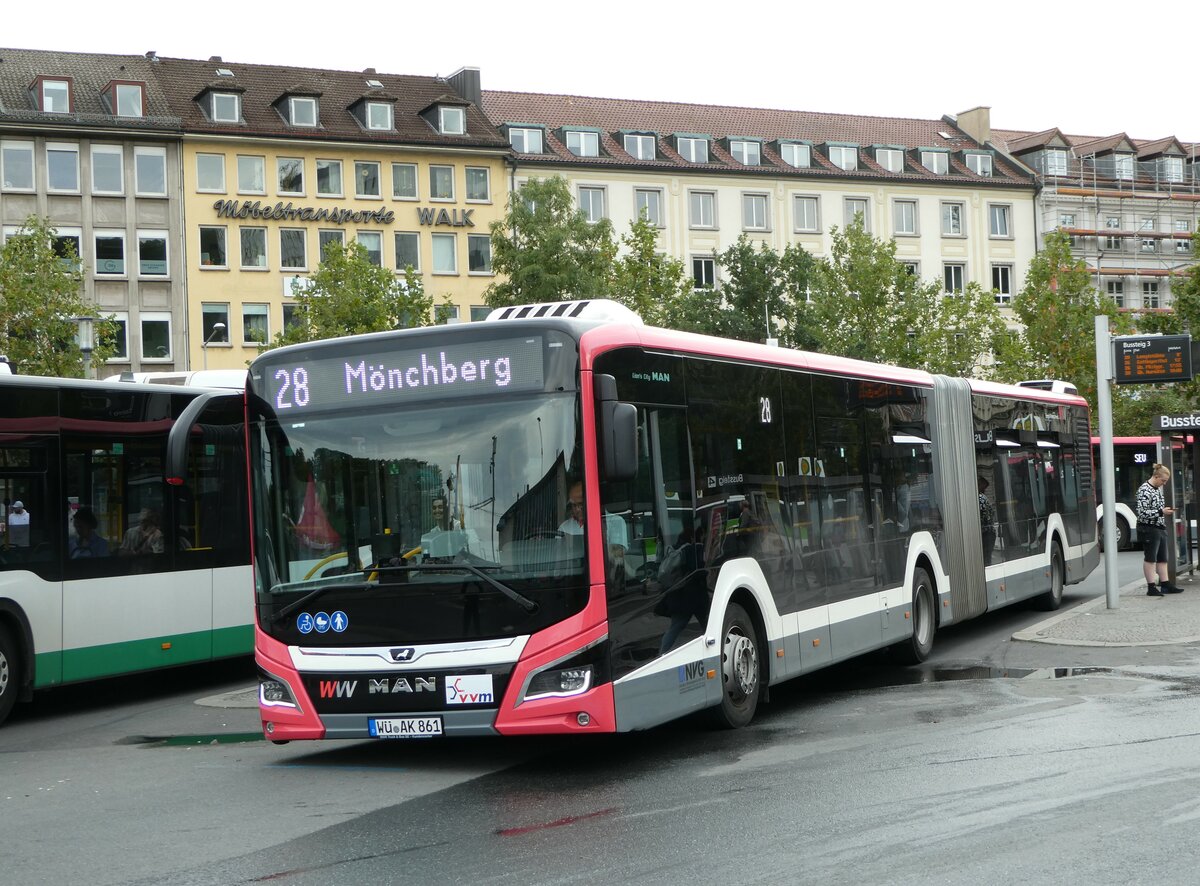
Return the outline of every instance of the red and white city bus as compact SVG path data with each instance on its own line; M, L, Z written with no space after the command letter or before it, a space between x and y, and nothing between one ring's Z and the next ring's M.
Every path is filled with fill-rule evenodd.
M1088 406L1076 395L937 376L918 371L647 327L619 304L593 300L498 309L484 322L366 335L282 348L262 355L250 366L247 401L261 719L269 740L628 731L647 728L705 708L726 727L749 723L767 686L872 650L891 646L910 663L928 656L937 629L1025 599L1056 609L1065 584L1082 580L1098 562Z

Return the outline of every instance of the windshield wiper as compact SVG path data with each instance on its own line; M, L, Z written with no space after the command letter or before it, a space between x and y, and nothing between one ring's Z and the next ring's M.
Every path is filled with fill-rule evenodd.
M449 571L465 571L479 578L515 602L529 614L536 613L540 608L538 603L524 596L510 587L493 578L476 565L467 563L439 564L430 564L423 563L391 566L368 567L363 574L382 573L404 573L412 571L444 572Z
M376 582L348 582L340 583L334 582L314 589L279 610L271 619L272 623L278 623L302 607L322 596L329 591L335 589L344 589L363 590L378 587Z

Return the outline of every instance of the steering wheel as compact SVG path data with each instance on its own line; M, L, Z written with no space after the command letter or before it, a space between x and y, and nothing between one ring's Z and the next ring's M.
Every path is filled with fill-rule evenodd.
M540 528L532 530L525 535L522 540L544 539L553 538L562 538L566 534L560 530Z

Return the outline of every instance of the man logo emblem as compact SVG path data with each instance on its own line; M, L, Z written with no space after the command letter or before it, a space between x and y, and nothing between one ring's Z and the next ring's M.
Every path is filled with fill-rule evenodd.
M394 662L408 662L413 660L415 656L415 649L411 647L406 647L402 648L396 648L389 651Z

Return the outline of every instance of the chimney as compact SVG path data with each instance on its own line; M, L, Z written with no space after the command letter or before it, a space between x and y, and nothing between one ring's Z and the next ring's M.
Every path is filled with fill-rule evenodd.
M145 53L145 57L152 62L156 62L157 58L156 51L150 50Z
M378 71L373 67L367 67L361 72L365 75L372 76L376 76Z
M959 113L956 120L956 126L981 145L988 143L991 139L990 118L990 106L979 106L969 110Z
M223 61L222 57L218 55L213 55L207 60L211 63L222 63Z
M447 78L447 82L455 91L460 96L482 110L482 99L480 69L473 67L462 67Z

